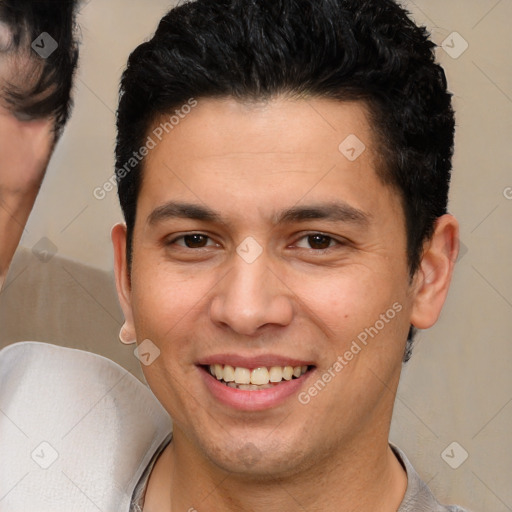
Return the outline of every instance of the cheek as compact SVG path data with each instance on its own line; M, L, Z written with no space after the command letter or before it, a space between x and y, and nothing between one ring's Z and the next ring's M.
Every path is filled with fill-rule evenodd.
M196 329L198 324L198 314L204 306L215 283L218 278L216 273L199 273L193 274L189 272L185 275L178 270L171 271L169 267L164 264L142 259L139 260L148 262L139 264L134 263L132 274L132 308L136 330L139 339L150 338L163 350L180 350L172 341L185 337L190 334L192 326Z
M336 332L363 328L374 323L380 315L392 307L395 302L401 302L405 292L400 287L398 281L392 278L392 273L387 269L380 272L373 268L361 265L354 265L350 268L336 269L322 274L310 275L305 274L296 279L293 289L296 294L330 330Z

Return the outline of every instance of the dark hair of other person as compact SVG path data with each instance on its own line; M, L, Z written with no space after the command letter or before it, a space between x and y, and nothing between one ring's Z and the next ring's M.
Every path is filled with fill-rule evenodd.
M22 120L39 119L52 116L55 120L55 133L57 139L69 117L72 105L71 92L79 55L76 18L80 0L0 0L0 21L3 25L3 36L0 40L0 57L5 58L7 63L7 73L0 77L0 99L2 106ZM38 55L31 47L32 43L46 31L58 44L57 49L46 59Z
M411 277L415 274L421 260L424 243L431 238L437 218L446 213L454 142L455 120L444 70L435 61L435 47L426 28L416 26L407 11L391 0L198 0L180 5L169 12L161 21L154 37L133 50L122 78L117 122L116 173L132 156L134 151L143 146L149 131L160 117L180 107L190 99L231 97L241 101L265 101L282 94L292 98L318 97L342 101L360 101L366 104L379 149L379 176L382 182L396 189L402 201L406 222L407 254ZM127 260L130 268L137 199L141 184L144 160L118 181L118 193L127 226ZM403 362L409 361L415 328L411 326Z

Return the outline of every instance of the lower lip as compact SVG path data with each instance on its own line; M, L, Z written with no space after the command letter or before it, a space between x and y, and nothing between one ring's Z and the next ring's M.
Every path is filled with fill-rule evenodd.
M288 398L292 395L297 394L304 385L314 371L314 369L308 371L299 378L293 379L289 381L283 381L279 384L270 388L259 390L243 390L229 387L218 380L202 367L198 367L205 384L213 396L220 402L235 409L249 411L258 411L268 409L279 406Z

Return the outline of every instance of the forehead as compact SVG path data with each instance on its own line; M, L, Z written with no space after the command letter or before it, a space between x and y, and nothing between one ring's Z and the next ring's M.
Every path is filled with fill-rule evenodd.
M342 102L320 98L300 99L277 98L266 102L246 103L230 99L198 99L194 109L186 109L170 123L170 116L164 116L155 123L148 135L156 142L145 160L139 203L156 206L177 198L206 203L217 209L247 210L249 204L259 211L267 207L281 204L288 207L306 197L311 202L344 200L360 210L369 211L365 204L374 196L387 189L377 175L378 149L372 127L369 123L366 106L360 102ZM254 196L258 196L263 200L255 204Z
M295 99L282 96L270 100L257 102L239 101L232 98L210 99L199 99L194 109L184 108L180 117L172 114L163 116L153 125L152 132L164 129L163 142L169 149L173 148L175 156L181 158L210 158L228 156L233 159L238 154L242 158L249 155L263 159L271 159L278 155L284 160L328 153L339 156L339 144L349 136L357 137L369 149L374 150L374 135L368 119L366 103L360 102L342 102L321 98ZM160 151L150 153L149 159ZM176 114L183 110L178 108Z

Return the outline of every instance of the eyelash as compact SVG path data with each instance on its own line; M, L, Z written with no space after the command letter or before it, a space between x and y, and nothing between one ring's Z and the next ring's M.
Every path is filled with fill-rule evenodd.
M304 235L298 239L299 241L311 237L319 236L324 238L329 239L329 243L334 242L338 246L342 246L346 244L336 239L329 235L319 232L313 232ZM170 246L174 244L178 241L190 236L199 236L207 238L208 240L212 240L211 237L203 233L195 232L179 236L170 241L165 243L166 246ZM306 250L312 251L316 253L325 253L335 248L335 246L330 246L324 249L315 249L311 248ZM201 250L206 249L211 246L196 248L192 248L179 245L185 249L198 251ZM301 249L305 248L298 248Z

